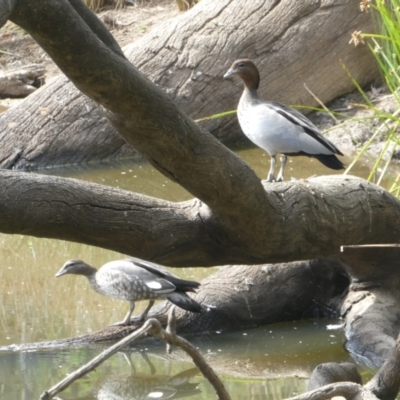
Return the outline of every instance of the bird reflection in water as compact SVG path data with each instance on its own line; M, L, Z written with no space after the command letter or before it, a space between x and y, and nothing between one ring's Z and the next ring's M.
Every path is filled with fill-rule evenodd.
M72 397L76 400L122 400L179 399L187 398L201 393L197 383L192 383L188 381L200 373L197 368L189 369L172 376L164 375L157 375L155 366L150 360L145 352L139 352L150 368L150 373L141 373L137 371L130 357L130 353L122 352L130 366L131 372L129 375L107 376L95 383L92 387L90 396L80 397ZM68 397L63 397L64 400L68 400Z

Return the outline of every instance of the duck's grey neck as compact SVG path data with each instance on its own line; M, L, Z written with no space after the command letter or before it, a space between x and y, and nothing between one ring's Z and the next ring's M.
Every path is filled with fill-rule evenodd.
M94 272L86 276L92 289L96 291L97 292L99 292L100 288L97 282L96 278L96 274L97 270L95 269L94 268Z
M257 92L257 89L251 89L247 86L245 84L244 89L244 90L242 94L241 100L244 101L250 102L255 100L259 100L260 99Z
M84 263L84 268L81 269L79 273L80 274L85 276L89 278L90 276L94 276L97 272L97 269L88 264Z
M91 279L95 279L95 276L97 272L97 269L86 263L82 263L82 264L80 267L79 272L74 272L77 274L85 276L89 279L89 282Z

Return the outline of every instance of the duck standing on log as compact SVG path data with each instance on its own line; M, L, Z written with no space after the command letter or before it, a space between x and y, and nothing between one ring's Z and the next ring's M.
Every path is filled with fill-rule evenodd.
M186 292L193 292L200 286L199 282L183 280L172 274L159 265L154 263L135 258L127 258L129 259L118 260L106 263L99 270L81 260L73 260L67 261L56 275L58 277L68 274L83 275L88 279L89 283L93 290L100 294L117 299L129 301L130 305L129 311L123 320L112 325L128 325L145 320L149 311L154 304L155 299L167 299L182 309L193 312L202 312L202 306L194 300L188 296ZM149 304L143 313L140 316L130 319L135 306L135 301L149 300Z
M267 182L283 181L284 171L288 155L292 156L303 155L315 158L329 168L336 170L343 169L344 165L335 155L343 155L341 151L331 142L323 136L315 125L299 112L282 104L261 99L257 93L260 80L259 71L253 62L248 59L241 59L235 61L224 76L224 79L237 74L244 82L244 90L239 102L237 111L239 123L243 132L252 142L266 151L271 157L271 166L267 178ZM275 180L274 173L277 153L281 153L281 168Z

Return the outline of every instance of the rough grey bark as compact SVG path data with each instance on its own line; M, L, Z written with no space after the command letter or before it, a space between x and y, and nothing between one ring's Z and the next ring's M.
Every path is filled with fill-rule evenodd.
M202 281L195 299L210 308L205 313L197 314L178 311L179 318L177 328L178 332L185 334L192 334L198 332L226 332L242 329L252 328L275 322L317 317L333 317L338 312L343 299L347 293L349 278L343 266L337 259L316 259L308 261L288 263L247 266L242 265L226 266ZM164 303L153 311L154 315L165 323L170 304Z
M394 400L399 392L400 384L400 334L397 338L395 345L384 364L376 374L374 378L365 386L381 400Z
M260 92L262 97L290 104L316 105L315 101L303 87L304 82L324 103L353 89L353 84L339 63L343 61L359 83L363 86L378 76L376 64L367 47L349 45L350 34L355 30L373 31L370 14L360 12L358 2L350 0L335 0L273 1L249 2L242 0L203 0L192 9L160 27L125 49L126 55L132 63L170 96L185 113L195 118L205 117L223 111L236 109L242 84L223 81L222 77L234 59L241 57L253 58L260 68L262 78ZM107 121L101 109L83 95L65 77L60 76L20 105L0 116L0 167L26 169L136 156L137 152L120 137ZM205 128L226 143L243 138L234 116L203 123ZM108 86L103 90L116 91L115 82L107 78Z
M0 226L1 232L64 239L94 245L170 265L178 266L276 262L315 258L338 254L342 243L362 244L398 241L400 237L400 220L395 217L399 211L400 202L381 188L358 178L335 176L314 178L306 181L265 184L260 197L255 197L256 191L250 182L237 182L238 187L243 186L242 192L235 197L227 195L231 189L221 181L217 192L213 191L206 193L210 200L209 205L196 199L180 203L170 202L118 189L71 179L4 170L0 172ZM197 182L202 190L202 179L208 179L210 185L210 175L203 177L199 170ZM253 208L246 211L250 203ZM245 195L252 192L253 196Z

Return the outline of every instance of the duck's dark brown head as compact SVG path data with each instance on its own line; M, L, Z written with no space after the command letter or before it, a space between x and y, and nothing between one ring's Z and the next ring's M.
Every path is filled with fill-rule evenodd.
M57 273L55 276L58 277L67 274L73 274L80 275L89 276L97 272L97 270L93 267L86 263L81 260L68 260L63 266Z
M228 78L234 75L238 75L243 81L246 87L250 90L257 90L259 86L260 78L258 69L252 61L248 59L239 59L234 62L231 67L224 76L224 79Z

